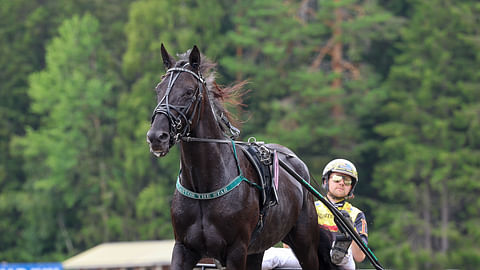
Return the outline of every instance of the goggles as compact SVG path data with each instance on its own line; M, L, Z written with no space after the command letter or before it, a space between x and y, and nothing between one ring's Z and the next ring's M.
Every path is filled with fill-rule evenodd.
M336 175L333 175L329 178L335 183L340 183L343 179L343 181L346 186L350 186L352 183L352 178L348 176L340 175L334 174Z

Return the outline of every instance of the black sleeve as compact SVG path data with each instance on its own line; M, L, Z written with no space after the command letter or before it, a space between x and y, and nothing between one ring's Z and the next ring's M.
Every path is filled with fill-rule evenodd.
M357 216L355 222L354 221L354 226L357 231L361 237L363 241L367 244L368 244L368 231L367 224L365 216L363 212L360 212Z

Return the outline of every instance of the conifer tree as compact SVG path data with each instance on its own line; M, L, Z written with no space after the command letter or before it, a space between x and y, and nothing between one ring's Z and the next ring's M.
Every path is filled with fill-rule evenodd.
M41 69L44 64L44 45L49 37L53 35L55 30L62 20L62 16L52 16L48 12L63 10L68 13L69 4L62 4L52 1L9 1L1 0L0 6L0 120L0 217L0 258L9 260L26 253L19 247L18 232L24 229L27 224L21 219L20 200L24 182L26 177L22 169L23 159L10 148L11 139L15 136L24 134L26 125L34 125L38 118L30 113L30 100L27 95L28 83L28 76L31 72Z
M398 20L382 9L372 1L325 1L241 1L236 7L234 21L237 27L228 35L241 53L235 58L226 57L221 61L227 70L251 81L251 100L248 108L256 113L251 117L247 132L275 139L299 152L313 171L319 173L332 156L358 156L351 151L360 140L359 120L355 113L363 97L379 78L367 63L361 62L361 56L368 53L372 40L393 39L399 24Z
M475 243L480 240L478 232L473 229L473 224L478 222L478 200L476 195L480 190L478 179L480 172L480 143L479 139L480 127L479 55L478 30L479 5L473 1L458 3L441 0L429 1L415 1L414 14L411 21L402 31L402 54L398 56L377 102L382 105L381 112L389 118L375 129L385 139L380 149L381 156L375 174L375 184L386 201L393 202L378 208L377 228L383 232L375 234L384 245L379 249L394 269L440 269L451 268L474 269L479 265L480 251Z
M32 100L32 111L40 116L36 129L28 126L25 136L16 138L14 142L15 149L24 156L24 171L27 175L22 202L20 207L28 225L20 236L24 250L30 257L25 259L62 258L63 254L72 254L103 239L108 240L113 225L109 210L112 200L110 189L111 169L109 159L111 152L108 146L112 136L112 108L107 105L112 98L111 90L115 81L112 75L106 68L108 56L98 33L99 22L89 14L82 17L75 16L64 22L59 29L59 36L53 39L47 49L45 70L32 74L29 79L30 85L28 93Z

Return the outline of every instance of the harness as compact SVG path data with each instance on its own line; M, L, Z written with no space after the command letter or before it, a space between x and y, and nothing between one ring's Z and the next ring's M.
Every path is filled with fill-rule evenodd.
M197 121L200 116L196 112L203 98L201 88L206 87L206 83L202 76L190 70L185 68L188 63L181 68L177 67L171 68L167 70L167 74L170 73L167 89L165 94L155 108L151 118L151 122L152 124L157 114L164 114L167 118L169 122L170 132L170 147L180 140L181 137L190 135L191 129L195 115L197 115ZM169 103L169 95L176 80L182 72L187 72L196 78L198 82L197 88L195 90L194 96L189 104L183 106L173 105ZM190 117L186 117L189 111L192 111ZM172 110L178 114L176 115L172 114Z
M169 121L170 147L181 140L185 142L226 143L231 143L234 156L238 172L238 176L221 188L211 192L205 193L198 193L184 187L181 183L181 169L177 178L176 188L179 193L186 197L197 200L209 200L218 198L227 194L244 182L259 190L261 194L259 220L252 234L250 244L252 244L263 228L263 221L269 207L278 203L278 198L276 189L278 186L278 160L276 151L273 152L262 143L257 143L256 140L251 138L248 143L242 142L237 142L243 152L255 169L260 179L260 185L245 178L239 164L235 141L232 139L228 140L190 137L191 130L194 123L198 123L200 115L197 111L201 104L203 97L202 87L206 90L206 83L202 76L190 70L185 68L187 64L182 67L169 68L167 71L170 75L166 92L164 96L157 105L153 112L151 122L153 123L154 119L157 114L164 114ZM169 103L169 96L175 82L182 72L186 72L197 78L198 84L193 97L189 104L183 106L173 105ZM227 131L231 133L233 138L239 136L239 130L232 126L223 114L218 117L212 106L213 114L218 123L228 128ZM272 179L277 179L274 186ZM176 115L171 112L175 111Z
M267 188L266 179L270 178L269 170L264 167L270 165L265 163L267 153L270 153L266 147L262 148L261 152L264 157L260 159L265 166L260 165L256 154L258 151L252 146L245 148L241 148L256 169L261 181L261 186L245 178L239 164L235 143L231 138L229 141L223 140L189 137L194 123L198 122L200 115L197 111L201 105L203 97L203 89L206 89L206 82L202 76L186 68L188 62L182 67L176 67L166 70L169 75L167 89L163 97L153 111L151 119L152 124L157 114L164 114L169 121L170 147L180 140L186 141L227 143L231 143L239 175L223 187L214 191L206 193L198 193L185 188L180 182L181 170L177 178L176 189L183 195L192 199L205 200L218 198L228 193L244 181L250 185L260 190L262 195L262 207L267 201L267 196L266 192ZM183 106L170 104L169 99L170 93L176 81L183 71L193 76L199 82L192 99L188 104ZM221 122L219 123L227 127L233 136L238 136L239 130L232 126L223 114L219 116ZM213 110L213 114L218 123L217 115ZM176 114L172 113L174 110Z
M243 176L243 173L239 165L235 144L235 142L231 139L233 151L239 175L229 183L225 186L215 191L207 193L197 193L188 189L181 185L180 180L181 170L177 179L176 187L179 192L183 195L190 198L200 200L205 200L214 199L222 196L228 193L239 185L243 181L247 182L250 185L262 191L264 190L263 187L249 180Z
M260 145L256 143L252 143L241 146L241 148L245 154L247 158L254 167L259 177L262 188L261 199L261 210L268 206L272 206L278 203L278 197L277 193L278 185L278 161L276 164L275 160L277 160L277 152L269 149L264 145Z

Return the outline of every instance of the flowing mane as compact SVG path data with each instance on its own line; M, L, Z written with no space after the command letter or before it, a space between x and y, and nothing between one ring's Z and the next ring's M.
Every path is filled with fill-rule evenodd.
M242 81L233 85L225 87L217 84L215 80L216 78L216 64L202 54L202 61L199 70L200 74L204 77L207 87L208 96L217 118L219 125L225 134L229 137L238 135L233 134L229 124L237 127L241 124L240 120L227 109L226 106L231 106L237 111L241 111L245 106L242 102L242 97L247 91L243 90L247 81ZM177 54L178 60L174 67L181 67L188 63L188 56L190 55L191 49L188 50L188 51L182 54Z

